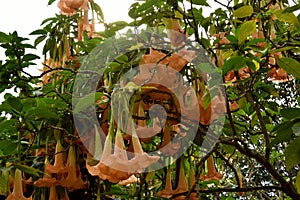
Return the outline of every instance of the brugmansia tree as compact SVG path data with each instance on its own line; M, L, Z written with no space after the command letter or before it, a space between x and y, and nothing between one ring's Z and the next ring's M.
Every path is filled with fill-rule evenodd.
M34 45L26 43L27 39L19 36L17 32L7 33L0 32L0 45L5 51L6 59L0 62L0 92L13 88L19 95L6 94L1 105L0 134L0 194L6 199L160 199L300 199L300 118L299 97L300 61L299 54L300 32L300 18L295 14L300 9L299 2L270 0L233 0L216 1L195 0L139 1L132 4L128 13L132 19L131 23L122 22L106 23L100 6L92 0L59 0L58 6L62 12L43 21L40 29L31 33L36 39ZM38 56L26 52L42 44L43 66L40 76L33 76L24 69L33 65ZM217 6L208 16L203 15L205 8ZM97 32L96 25L104 27L104 31ZM50 0L49 5L56 1Z

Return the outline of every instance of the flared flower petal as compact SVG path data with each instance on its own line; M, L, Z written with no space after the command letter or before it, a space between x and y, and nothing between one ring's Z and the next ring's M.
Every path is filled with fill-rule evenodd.
M222 179L223 175L218 172L217 171L214 164L214 160L212 156L210 156L207 161L207 166L208 170L207 175L202 175L201 173L200 178L200 179L206 181L214 180L218 180L218 181Z
M79 168L76 164L76 153L74 149L74 148L73 144L69 149L67 165L67 176L62 176L61 180L60 181L62 186L67 188L70 192L71 191L79 189L83 189L86 188L87 184L87 183L83 181L81 177L81 173Z
M14 183L13 192L9 194L7 198L5 199L8 200L32 200L32 196L28 198L25 197L23 193L22 180L22 171L18 169L15 170Z

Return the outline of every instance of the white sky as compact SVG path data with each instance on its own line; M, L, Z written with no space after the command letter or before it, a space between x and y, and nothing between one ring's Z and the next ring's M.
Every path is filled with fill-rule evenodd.
M31 40L27 42L33 45L36 36L28 36L33 31L39 29L42 21L47 18L55 16L55 13L59 13L59 9L57 6L58 0L57 0L50 6L48 6L48 0L7 0L1 2L0 23L0 31L6 33L17 31L19 36L28 38ZM123 21L129 21L130 19L128 16L128 10L130 6L135 0L93 0L102 8L106 22ZM25 70L33 75L37 75L40 73L37 68L42 68L41 64L42 60L36 61L37 65ZM41 53L42 45L39 45L37 50L29 51L42 57ZM4 50L0 47L0 60L5 60ZM4 92L0 96L0 102L3 101ZM13 93L12 89L5 92Z
M48 0L10 0L1 2L0 23L0 31L7 33L17 31L20 36L30 38L30 42L32 45L36 36L29 36L29 33L40 28L40 24L44 19L55 16L55 13L59 13L59 9L57 6L58 0L48 7ZM129 21L130 19L127 14L130 6L134 1L132 0L93 0L99 4L103 11L106 22L121 21ZM0 48L0 60L4 60L5 58L4 52L2 48ZM31 52L39 55L42 45L40 45L38 50L34 50ZM30 71L34 74L38 73L38 71Z

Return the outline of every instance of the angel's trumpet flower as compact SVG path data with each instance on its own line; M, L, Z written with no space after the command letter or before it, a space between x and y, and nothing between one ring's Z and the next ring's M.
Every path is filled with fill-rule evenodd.
M125 147L122 135L120 130L118 129L116 134L114 154L112 154L112 136L114 131L114 127L113 116L111 116L109 132L106 138L102 155L101 159L97 165L91 167L86 161L86 166L89 173L94 176L98 176L104 180L109 180L110 182L117 183L121 181L121 180L125 180L129 178L132 174L128 172L130 172L130 164L128 160L126 152L123 147ZM123 169L121 171L117 169ZM98 131L95 132L98 134Z
M171 173L171 169L172 168L168 167L166 177L165 189L158 192L157 193L156 195L159 196L166 198L170 198L173 194L172 184Z
M59 130L54 130L54 136L56 140L57 144L56 142L55 157L54 164L52 165L48 162L46 162L47 171L51 173L56 174L57 174L60 178L62 174L66 172L65 161L63 147L61 141L61 134Z
M15 170L14 183L13 192L9 194L7 198L5 199L8 200L32 200L32 196L28 198L25 197L23 193L22 180L22 171L18 169Z
M190 164L190 172L189 176L190 182L190 187L188 188L192 189L196 183L195 171L194 170L192 166L192 164ZM190 195L189 199L192 200L199 200L198 196L197 198L197 193L193 192L190 194Z
M61 179L61 184L62 186L67 188L70 191L76 190L78 189L82 189L86 188L86 182L83 181L81 177L81 173L79 168L76 164L76 153L72 144L69 149L67 164L67 166L66 167L68 172L66 178L64 175Z
M59 200L56 188L55 186L51 187L50 186L49 199L50 200Z
M56 178L52 177L51 176L51 172L49 172L48 166L52 165L49 162L48 158L47 157L45 160L45 166L44 171L43 178L39 178L38 180L34 182L34 186L39 187L54 187L60 184L60 183Z
M117 183L122 180L126 180L127 179L132 175L131 170L132 166L128 159L126 149L125 151L125 146L121 131L118 126L115 140L115 144L114 153L107 157L102 160L103 164L109 167L109 173L102 177L107 177L108 180L112 182Z
M134 151L134 156L131 160L135 170L135 172L141 172L142 170L143 169L148 167L159 160L160 157L158 156L151 156L145 152L143 150L138 137L134 128L132 130L132 143ZM134 127L134 125L130 126L133 127Z
M182 156L180 159L180 165L179 178L177 187L174 192L174 194L177 194L187 192L189 188L188 187L188 183L187 178L185 172L184 158Z
M139 120L137 120L137 124L136 133L139 139L143 142L149 142L150 139L161 131L161 126L160 128L159 122L157 118L155 118L153 122L153 126L151 127L147 127L146 125L146 121L145 119ZM144 111L143 107L141 102L140 101L138 108L138 113L137 113L140 118L144 118L146 117Z
M165 126L163 133L164 133L163 138L162 144L159 146L159 150L163 153L171 156L177 153L181 146L180 142L172 142L171 139L171 133L173 129L174 128L167 123Z
M208 171L206 176L202 175L201 174L200 179L205 181L214 180L218 180L218 181L222 179L223 175L218 172L217 171L214 164L214 160L212 156L210 156L207 161L207 165Z
M88 0L60 0L58 4L58 6L60 9L62 14L69 16L76 14L76 10L79 8L84 9L82 10L87 10L89 9L88 4Z

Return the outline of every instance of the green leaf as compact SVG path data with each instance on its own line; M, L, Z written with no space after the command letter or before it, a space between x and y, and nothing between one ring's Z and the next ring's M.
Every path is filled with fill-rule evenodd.
M15 119L11 119L9 120L5 120L0 123L0 133L7 132L5 131L15 130L15 125L16 125L18 121Z
M290 58L285 57L281 58L277 60L277 64L288 73L299 79L300 79L300 63L297 61L291 58Z
M298 123L294 123L292 129L292 130L294 134L294 135L299 136L300 136L300 122L296 122Z
M290 143L288 147L286 148L285 153L286 166L287 170L289 170L295 165L300 164L300 137L298 137Z
M14 142L7 140L3 140L1 141L0 142L0 148L2 151L4 155L12 155L18 152L17 151L18 144Z
M96 3L92 1L91 3L92 7L92 8L101 19L103 22L104 20L104 15L102 10L100 6Z
M55 1L56 0L49 0L48 3L48 5L52 5Z
M100 98L104 95L103 94L102 92L98 92L96 93L91 93L81 98L75 99L74 98L75 102L74 101L75 105L73 111L74 113L78 113L85 110L92 105L95 105L95 99L102 99Z
M36 55L32 54L27 54L23 56L22 60L25 61L29 61L37 59L41 58L40 57Z
M238 39L234 36L229 34L225 36L227 37L226 38L232 43L237 43L238 41Z
M134 19L135 19L139 16L136 11L138 6L141 5L137 2L133 4L132 3L131 7L130 7L128 12L128 16Z
M246 61L244 57L240 56L234 56L230 58L231 59L226 60L222 68L222 72L224 76L225 75L231 70L237 70L241 68L246 66Z
M238 32L238 44L242 44L247 38L249 36L256 30L256 24L255 20L250 20L252 21L248 21L242 24Z
M40 174L44 173L39 170L32 167L26 166L27 165L14 164L14 166L18 169L19 169L24 172L30 174L30 175L39 176L39 174Z
M285 22L291 24L295 24L293 25L299 26L299 22L297 17L296 17L294 13L292 13L280 11L280 12L275 13L275 15L279 21Z
M243 6L234 11L233 12L233 16L237 17L238 18L242 18L252 15L253 11L253 7L250 5L247 5Z
M146 2L140 5L136 10L137 13L141 12L153 7L156 3L156 1L146 1Z
M289 121L276 126L273 130L273 133L274 131L276 135L275 137L272 141L271 144L272 146L282 142L286 142L292 139L293 131L291 127L293 123Z
M43 35L39 37L34 41L34 45L36 46L46 39L47 35Z
M21 103L20 99L17 98L12 96L13 97L8 98L7 101L8 103L15 111L20 112L21 112L21 111L23 107L22 103Z
M210 6L207 2L207 0L192 0L192 2L193 4L205 6L210 7Z
M287 119L291 119L300 118L300 108L285 108L280 111L281 116Z
M2 32L0 32L0 43L9 43L10 41L10 36Z
M116 61L120 63L128 63L128 59L127 55L123 55L125 54L121 55L120 56L116 58Z
M128 25L128 23L124 21L118 21L116 22L110 23L108 26L108 31L112 31L115 32L120 30L124 28Z
M46 35L47 33L47 31L43 29L40 29L36 30L30 33L29 35Z

